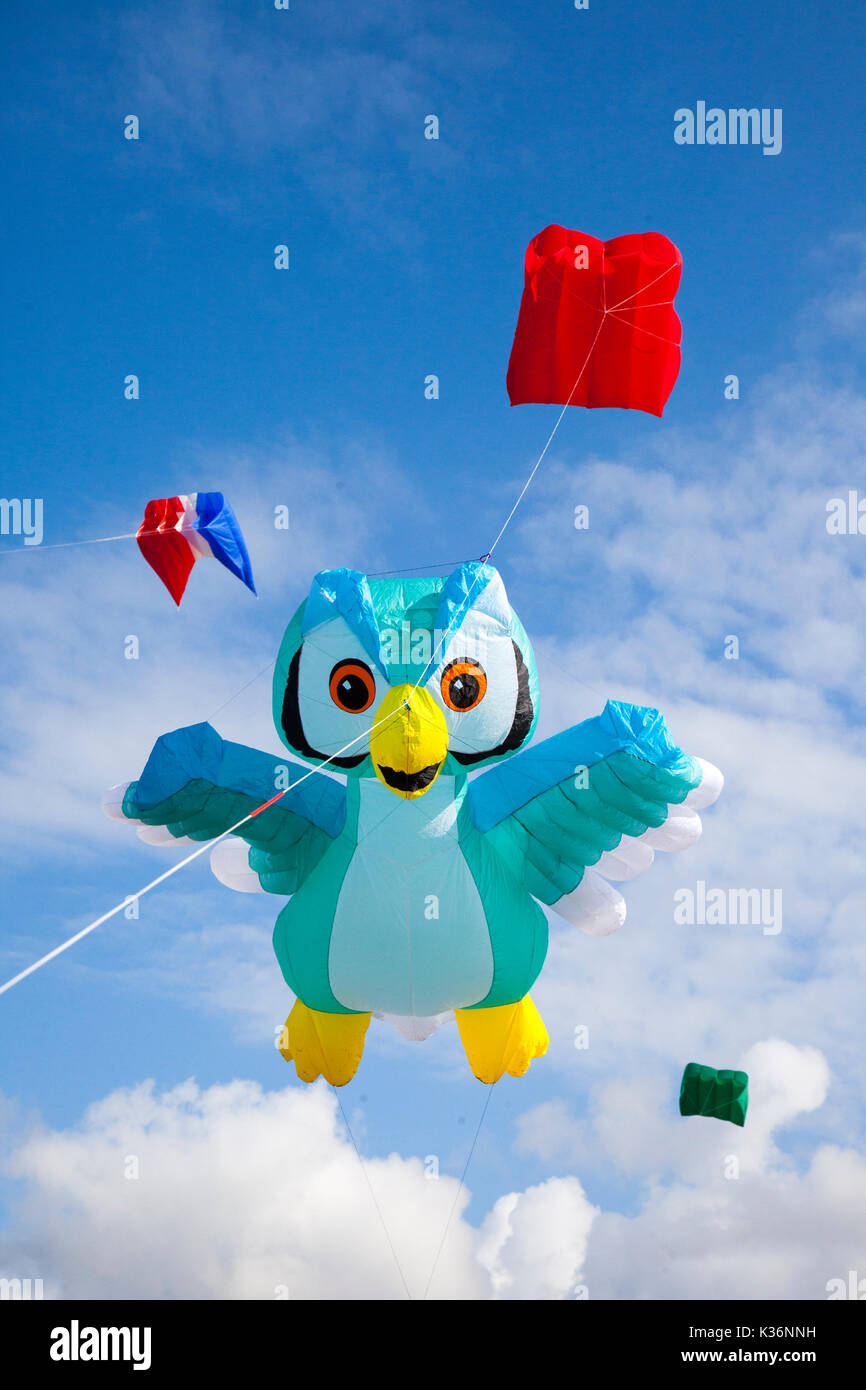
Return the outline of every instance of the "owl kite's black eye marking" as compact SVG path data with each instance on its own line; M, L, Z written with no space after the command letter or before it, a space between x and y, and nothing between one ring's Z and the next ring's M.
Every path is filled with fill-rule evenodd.
M303 647L299 646L291 660L283 700L281 722L288 744L296 751L306 758L311 758L336 768L354 769L362 765L369 756L366 752L347 756L330 755L313 747L309 742L304 732L299 703L299 687L300 661Z
M519 747L528 735L533 725L534 713L530 686L529 673L518 645L512 640L516 664L518 692L512 727L504 740L494 748L470 753L458 751L455 747L450 749L451 754L457 762L464 766L471 766L486 759L503 755Z
M487 687L486 674L478 663L468 659L451 662L442 675L440 687L444 702L451 709L457 712L465 712L476 707L484 697Z
M329 691L332 699L339 708L347 712L356 713L364 712L372 705L376 692L375 681L372 673L365 663L354 659L339 661L330 674Z

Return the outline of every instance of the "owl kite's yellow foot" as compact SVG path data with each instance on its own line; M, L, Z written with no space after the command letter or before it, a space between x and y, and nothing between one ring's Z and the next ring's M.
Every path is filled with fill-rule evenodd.
M363 1053L365 1036L371 1017L371 1013L328 1013L309 1009L299 998L293 1006L281 1036L279 1050L287 1061L294 1061L298 1078L306 1082L314 1082L321 1074L333 1087L347 1084L355 1075Z
M549 1041L545 1027L529 995L517 1003L478 1009L457 1009L455 1013L461 1040L473 1073L480 1080L489 1084L496 1083L505 1071L516 1078L526 1073L532 1060L546 1053Z

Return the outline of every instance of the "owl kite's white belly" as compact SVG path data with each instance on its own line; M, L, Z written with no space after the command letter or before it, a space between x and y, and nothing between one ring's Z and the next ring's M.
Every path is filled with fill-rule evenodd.
M362 780L356 847L341 888L334 919L329 956L329 979L334 995L347 1009L427 1016L479 1002L488 994L493 978L493 954L482 900L458 842L453 778L440 777L423 797L407 802L374 779Z

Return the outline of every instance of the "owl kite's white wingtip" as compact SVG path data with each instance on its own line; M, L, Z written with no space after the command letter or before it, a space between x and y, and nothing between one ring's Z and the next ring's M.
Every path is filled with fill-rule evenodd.
M101 804L103 812L108 818L130 824L140 824L140 821L125 816L122 809L123 801L130 782L114 785L104 793Z
M702 825L700 818L694 809L677 804L668 806L668 814L664 822L658 827L651 827L638 837L639 841L657 850L668 852L677 852L690 847L701 837Z
M702 770L702 780L698 787L691 791L685 799L684 805L694 810L699 810L712 804L717 800L724 786L724 776L720 769L711 763L701 758L695 758Z
M602 876L587 868L578 887L553 904L553 911L585 933L595 936L606 936L621 928L626 919L626 903L620 894Z
M190 836L175 836L167 826L158 825L154 826L139 824L136 835L146 844L159 847L194 844L195 842Z
M210 853L210 866L214 875L221 883L235 891L249 893L261 893L265 891L256 872L249 865L249 845L241 839L229 837L218 842Z

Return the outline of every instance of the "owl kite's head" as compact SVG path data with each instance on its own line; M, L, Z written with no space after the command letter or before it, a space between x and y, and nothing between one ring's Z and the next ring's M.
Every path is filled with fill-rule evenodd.
M531 645L517 616L512 611L499 573L491 565L468 561L446 578L370 579L356 570L334 569L316 574L308 597L295 614L283 638L275 669L273 699L274 721L283 742L300 757L355 776L377 778L399 796L412 800L425 794L441 772L463 774L509 755L528 742L539 713L537 671Z

